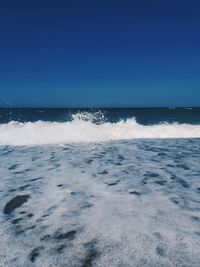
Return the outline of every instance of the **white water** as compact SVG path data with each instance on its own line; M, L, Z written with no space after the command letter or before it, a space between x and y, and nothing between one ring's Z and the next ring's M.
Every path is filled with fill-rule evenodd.
M169 139L163 140L112 142L106 142L99 144L83 144L79 145L0 148L0 178L0 266L9 267L21 266L40 267L58 266L81 267L85 266L106 267L153 267L200 267L200 205L199 152L200 140L179 140ZM30 197L27 202L7 216L3 213L5 205L16 196L28 194ZM59 239L55 237L60 234L64 234L70 231L77 231L73 239ZM34 264L30 259L31 253L38 248ZM139 192L138 196L129 192ZM58 252L59 247L64 249Z
M95 124L91 118L83 118L79 116L75 116L72 121L64 122L46 122L42 121L22 123L16 121L12 121L6 124L0 124L0 145L27 146L36 145L59 144L94 142L101 142L113 140L133 139L164 138L200 138L200 125L180 124L175 123L171 124L166 123L149 126L145 126L137 123L135 119L122 120L116 123L105 122L100 124Z

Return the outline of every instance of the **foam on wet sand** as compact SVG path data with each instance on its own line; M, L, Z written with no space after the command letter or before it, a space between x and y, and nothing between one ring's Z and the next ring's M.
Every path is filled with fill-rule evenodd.
M200 208L199 151L200 139L193 139L177 140L173 139L155 140L140 140L109 142L96 144L92 143L86 144L26 147L17 147L5 146L0 148L1 166L0 193L0 226L0 266L98 266L102 267L113 266L188 266L196 267L200 265L200 256L199 252L200 242Z

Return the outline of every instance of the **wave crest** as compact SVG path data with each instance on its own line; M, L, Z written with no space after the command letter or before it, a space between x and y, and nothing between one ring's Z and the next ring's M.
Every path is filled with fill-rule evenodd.
M93 113L85 111L81 112L79 112L75 114L72 114L71 117L72 122L73 120L80 121L89 121L94 123L98 123L98 124L102 123L106 121L106 118L103 112L101 111L93 112Z
M84 143L93 142L102 142L114 140L132 139L177 138L200 138L200 125L180 124L175 123L171 124L166 123L148 126L141 125L136 122L135 118L124 120L114 123L106 122L102 113L98 113L95 115L87 112L85 113L79 113L72 116L72 120L67 122L46 122L42 121L21 123L23 122L12 121L6 124L0 124L0 145L25 146L39 145L56 144Z

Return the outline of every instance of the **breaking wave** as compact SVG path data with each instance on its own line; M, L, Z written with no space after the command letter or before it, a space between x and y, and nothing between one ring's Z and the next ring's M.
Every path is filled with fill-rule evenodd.
M14 121L4 124L0 124L0 145L27 146L37 145L58 144L83 143L92 142L102 142L114 140L133 139L143 139L166 138L200 138L200 125L181 124L175 123L172 124L166 123L145 126L138 123L134 118L112 123L105 120L103 114L99 113L93 114L85 112L86 113L80 113L73 115L71 120L66 122L47 122L43 121L31 122L22 122Z

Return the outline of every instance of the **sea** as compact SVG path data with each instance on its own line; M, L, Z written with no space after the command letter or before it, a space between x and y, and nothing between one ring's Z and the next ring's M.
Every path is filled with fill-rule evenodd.
M27 267L31 266L52 267L172 267L178 266L191 267L200 267L200 108L102 109L39 109L0 109L0 267Z

